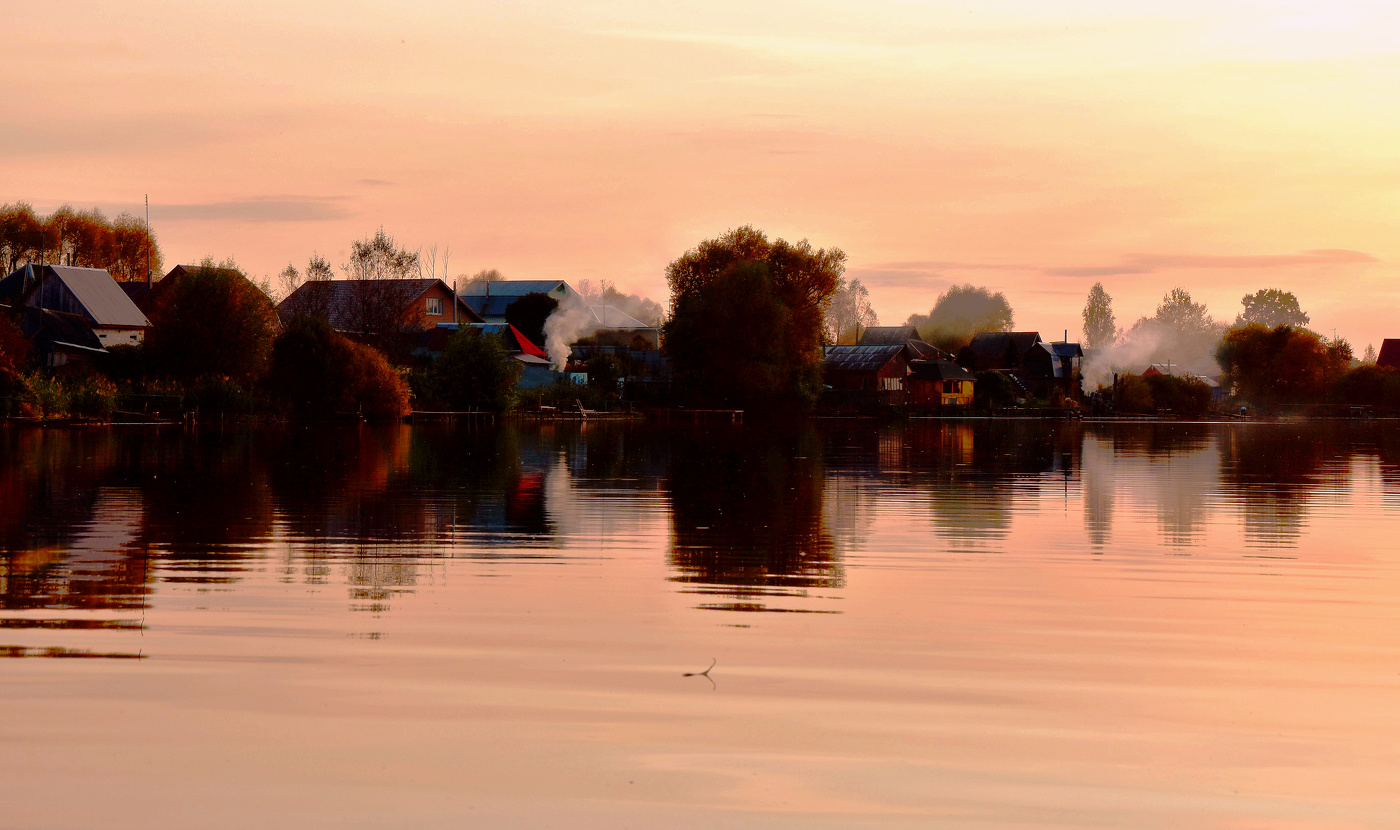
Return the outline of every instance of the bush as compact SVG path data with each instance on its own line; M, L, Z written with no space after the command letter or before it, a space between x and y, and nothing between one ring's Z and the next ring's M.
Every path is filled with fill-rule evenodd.
M391 420L406 415L409 410L409 395L406 383L377 350L349 340L333 331L323 319L299 317L291 321L274 343L267 387L274 400L288 408L298 417L315 418L354 412L369 420Z
M26 414L45 417L60 417L69 413L69 393L58 379L47 377L37 372L24 377L24 387L21 393L21 408Z
M516 385L523 367L507 353L500 338L464 328L450 338L443 354L429 370L427 385L434 399L442 401L448 408L461 411L474 409L504 413L514 407L517 400Z
M67 412L72 415L109 420L117 410L118 392L116 385L109 380L98 375L68 383L67 393L68 399Z
M1151 386L1145 378L1133 373L1124 373L1118 376L1114 394L1114 404L1118 411L1130 413L1155 413L1156 405Z
M1210 409L1212 394L1210 387L1195 378L1166 375L1152 375L1142 379L1147 382L1155 409L1168 410L1174 413L1195 417L1202 415Z
M255 396L238 382L226 377L205 377L196 383L187 396L186 407L192 406L197 407L202 416L225 414L247 415L253 413L257 408Z
M1016 398L1016 390L1013 381L1001 372L985 371L974 374L974 406L979 409L987 410L1012 404Z
M1336 384L1335 391L1339 399L1347 404L1389 408L1400 407L1400 370L1368 364L1356 367L1342 375Z

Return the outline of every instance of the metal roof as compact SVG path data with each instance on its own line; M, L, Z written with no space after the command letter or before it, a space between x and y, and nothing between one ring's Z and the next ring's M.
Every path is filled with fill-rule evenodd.
M916 378L932 380L974 380L973 375L964 368L955 363L945 360L923 360L910 362L911 374Z
M1047 344L1053 353L1059 357L1083 357L1083 351L1080 344L1075 342L1065 342L1061 341Z
M149 328L150 322L105 269L85 268L66 266L46 266L51 273L59 278L77 301L87 312L94 324L99 327L128 328Z
M500 280L498 281L486 281L470 282L461 288L460 293L464 298L469 297L488 296L492 297L501 296L517 299L531 293L556 294L562 291L565 296L572 295L576 297L582 296L563 280Z
M912 325L902 326L873 326L866 329L862 332L857 344L863 346L886 345L904 345L908 340L920 340L916 327Z
M644 329L655 328L612 306L592 305L589 309L592 325L604 329Z
M838 371L878 371L901 353L905 347L902 343L898 345L864 346L856 345L837 345L825 347L826 369Z
M1395 368L1400 368L1400 339L1384 339L1376 361L1376 365Z
M441 285L450 297L452 288L439 279L426 278L379 280L326 280L305 282L277 306L279 316L284 323L301 313L325 311L333 329L349 332L355 324L356 290L362 283L401 291L405 309L435 285ZM480 317L464 300L460 308ZM465 319L461 322L477 322Z

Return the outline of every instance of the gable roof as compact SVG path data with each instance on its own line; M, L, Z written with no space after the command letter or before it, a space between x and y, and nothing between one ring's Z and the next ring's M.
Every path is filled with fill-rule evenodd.
M415 302L434 286L441 285L448 296L452 296L452 288L440 279L428 278L386 280L325 280L305 282L277 306L278 316L284 324L300 314L326 312L328 322L335 330L348 331L354 324L353 316L356 290L368 282L390 289L402 291L404 309ZM470 315L471 319L460 319L462 323L480 322L480 316L458 297L459 309Z
M33 266L27 265L13 272L0 282L0 297L17 298L24 295L31 279L40 276L57 279L94 326L112 328L147 328L150 324L146 317L105 269L86 268L53 265ZM46 307L55 301L51 298L43 302ZM44 288L45 296L49 295L50 288ZM31 297L30 302L37 306L38 302Z
M486 296L505 296L518 298L530 293L561 294L582 297L564 280L499 280L471 282L462 287L460 293L463 297Z
M865 346L857 345L841 345L827 346L825 350L826 369L834 371L866 371L877 372L903 352L904 344L896 345Z
M600 329L647 329L654 328L613 306L599 305L592 305L588 307L590 315L590 327Z
M1084 357L1083 351L1081 345L1076 342L1065 342L1061 341L1046 344L1057 357L1080 358Z
M982 357L1001 358L1006 352L1008 342L1014 345L1018 355L1023 355L1041 341L1039 332L983 332L974 336L969 346L974 353Z
M863 331L857 343L862 346L887 345L904 345L908 340L920 341L916 326L911 325L902 326L872 326Z
M1385 339L1377 356L1376 365L1400 369L1400 339Z
M973 375L964 368L951 361L945 360L917 360L910 363L912 377L925 380L974 380Z

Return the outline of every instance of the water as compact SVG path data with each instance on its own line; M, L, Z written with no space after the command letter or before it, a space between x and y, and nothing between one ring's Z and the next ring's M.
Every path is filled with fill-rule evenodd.
M666 430L620 424L461 428L181 430L136 428L0 431L0 655L0 735L0 828L293 827L1398 827L1400 816L1400 429L1395 425L1068 425L1027 422L818 423L773 434L755 426Z

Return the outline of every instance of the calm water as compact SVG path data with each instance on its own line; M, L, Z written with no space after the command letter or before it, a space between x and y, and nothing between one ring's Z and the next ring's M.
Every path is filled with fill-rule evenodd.
M0 430L0 655L0 759L0 828L494 827L1400 827L1400 426L944 424L891 425L818 424L776 436L756 427L665 431L618 423L492 429L412 428L181 432L177 429Z

